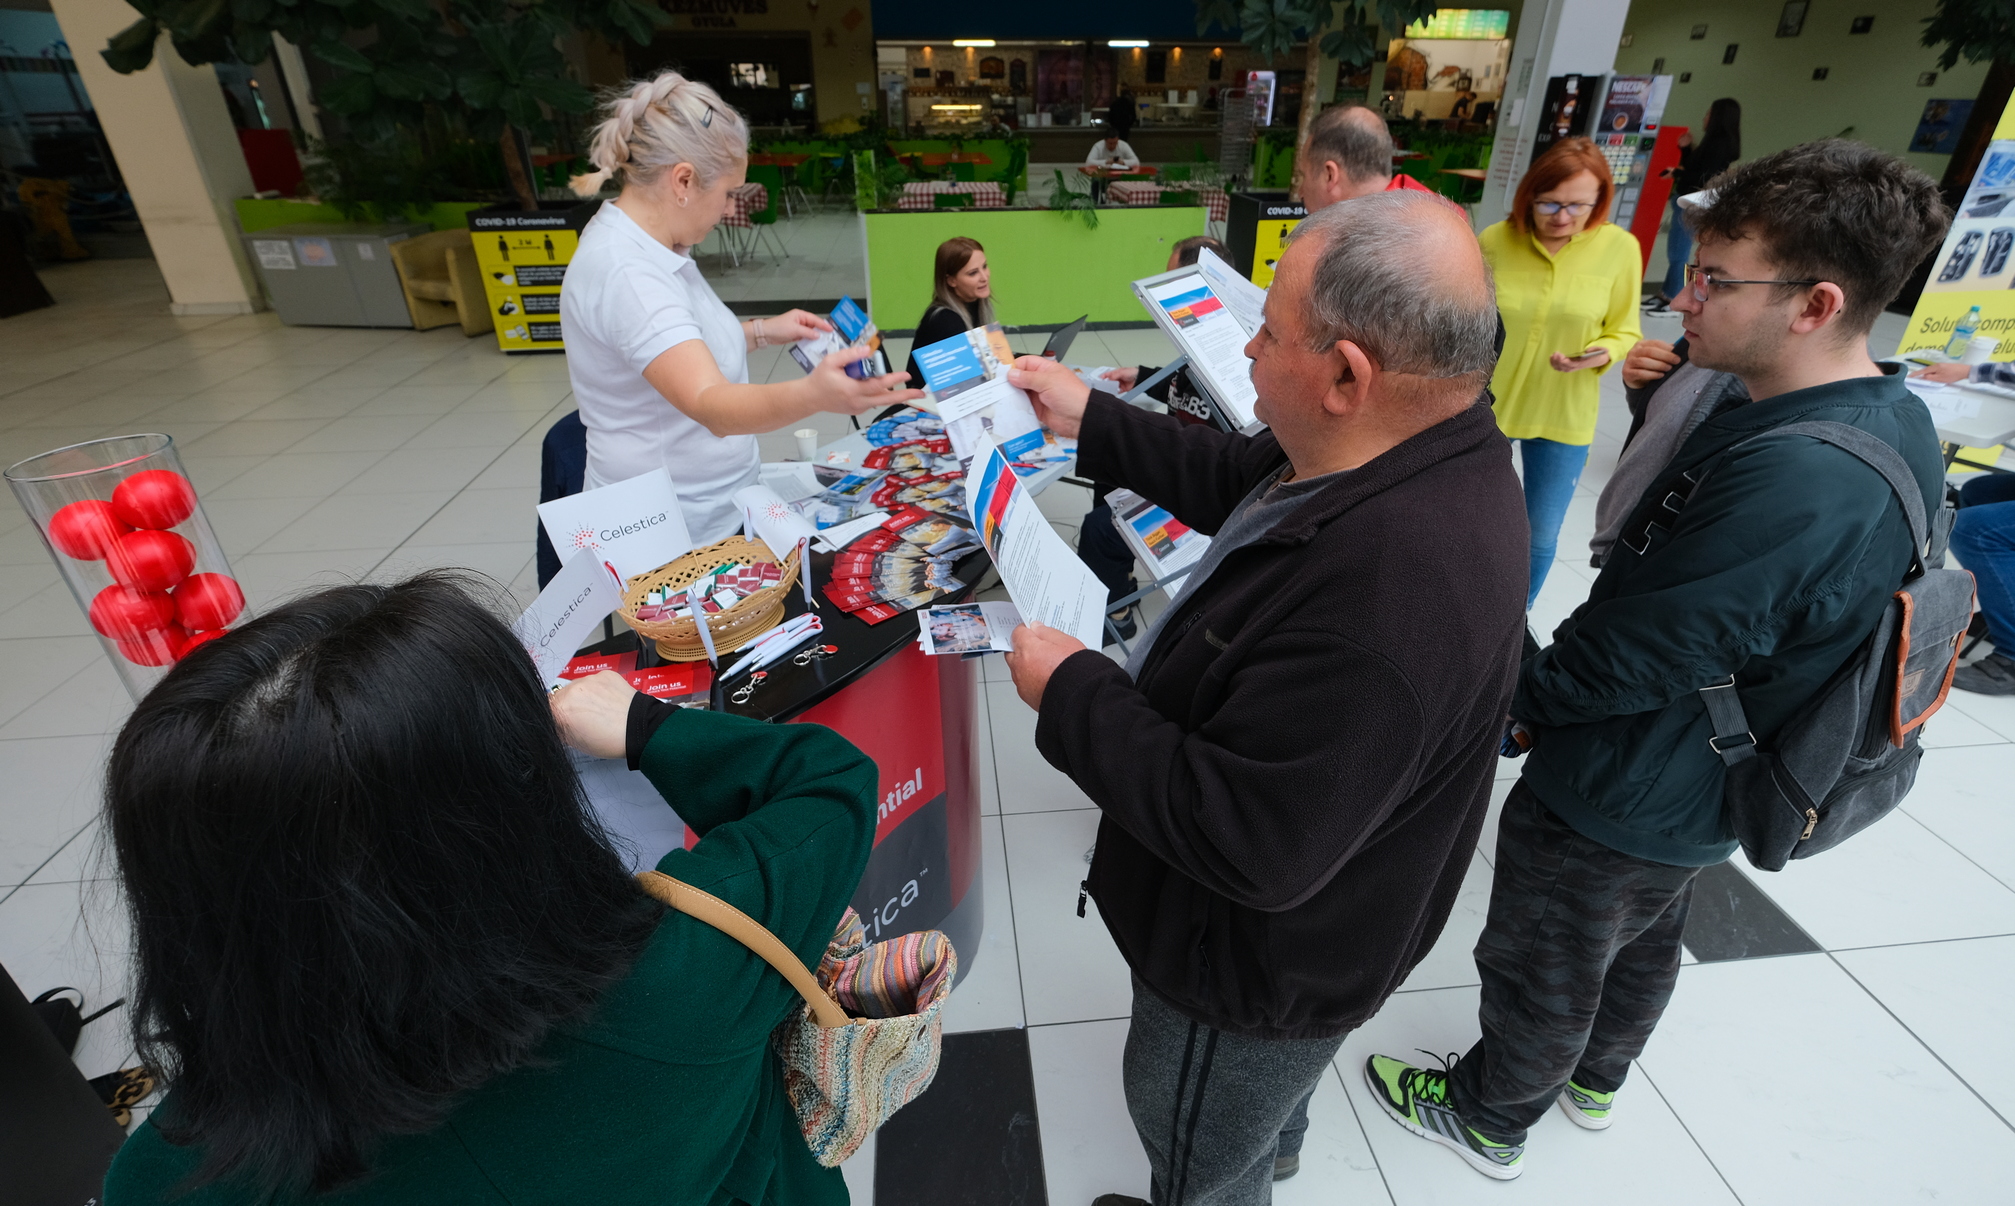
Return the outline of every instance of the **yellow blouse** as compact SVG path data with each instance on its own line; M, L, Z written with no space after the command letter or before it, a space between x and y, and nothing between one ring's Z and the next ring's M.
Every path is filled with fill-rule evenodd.
M1628 350L1642 337L1639 310L1643 265L1639 243L1626 230L1605 221L1574 236L1558 255L1549 255L1533 236L1515 231L1507 221L1482 230L1478 240L1495 276L1498 304L1505 327L1506 341L1491 382L1499 426L1510 439L1544 439L1572 445L1590 445L1595 429L1599 395L1599 374L1621 364ZM1610 352L1610 365L1563 374L1549 364L1554 351L1573 356L1598 346Z

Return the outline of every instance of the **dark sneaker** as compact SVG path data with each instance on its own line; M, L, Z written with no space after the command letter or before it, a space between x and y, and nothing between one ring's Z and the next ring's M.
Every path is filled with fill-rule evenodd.
M1299 1154L1284 1156L1277 1156L1274 1162L1273 1181L1278 1182L1290 1179L1299 1172Z
M1958 669L1952 680L1952 686L1972 693L2002 696L2015 695L2015 660L1998 651L1971 664Z
M1105 1194L1094 1199L1092 1206L1151 1206L1146 1200L1131 1196L1116 1194Z
M1394 1120L1417 1135L1449 1147L1478 1171L1496 1180L1511 1180L1522 1174L1523 1144L1504 1144L1490 1141L1462 1122L1448 1101L1447 1071L1418 1068L1386 1056L1374 1055L1365 1062L1365 1077L1375 1099Z
M1111 621L1119 637L1124 640L1133 640L1137 634L1138 630L1132 607L1129 607L1119 612L1109 613L1108 617Z
M1669 299L1659 298L1643 308L1644 315L1658 317L1668 316L1675 313L1671 308Z
M1570 1080L1558 1097L1561 1109L1576 1125L1592 1130L1607 1129L1611 1124L1611 1115L1615 1094L1598 1092L1584 1087Z

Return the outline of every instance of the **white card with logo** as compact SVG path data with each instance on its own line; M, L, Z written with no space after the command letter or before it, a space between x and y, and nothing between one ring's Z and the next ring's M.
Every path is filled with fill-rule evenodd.
M591 549L624 580L658 568L691 550L694 546L667 471L660 468L634 478L538 505L538 513L547 534L560 558L570 558L576 550Z
M513 631L525 646L548 688L557 685L570 659L602 621L622 603L623 586L612 571L591 549L577 550L513 626Z

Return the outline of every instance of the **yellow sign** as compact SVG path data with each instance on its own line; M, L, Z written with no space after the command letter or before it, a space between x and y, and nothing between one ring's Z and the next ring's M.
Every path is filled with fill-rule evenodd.
M1251 280L1262 288L1270 287L1278 261L1283 253L1288 233L1299 223L1299 219L1287 220L1261 220L1256 224L1254 253Z
M494 316L499 347L506 352L562 350L564 346L560 315L560 296L566 268L578 246L580 230L598 207L598 201L532 213L505 206L473 212L469 218L472 242L483 277L487 301Z

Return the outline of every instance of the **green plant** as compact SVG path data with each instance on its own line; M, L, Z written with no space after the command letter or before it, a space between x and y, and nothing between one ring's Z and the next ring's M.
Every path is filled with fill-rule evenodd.
M551 114L586 114L594 99L569 73L558 39L578 29L615 41L646 43L667 19L657 6L634 0L128 0L142 18L112 38L101 55L116 72L132 73L150 64L158 38L166 32L180 57L192 65L234 61L257 64L269 56L275 34L300 47L330 69L333 79L318 91L318 103L343 119L359 142L389 143L403 130L421 139L431 124L499 144L512 190L527 209L538 207L527 139L550 139L556 131Z
M1055 172L1055 186L1048 203L1048 208L1068 219L1074 216L1081 218L1088 230L1096 230L1100 224L1096 202L1090 191L1078 192L1071 188L1062 170L1058 168Z
M310 138L303 164L303 178L310 191L322 202L339 210L348 221L390 220L429 208L447 192L444 166L429 156L411 139L394 139L379 143L328 143Z

